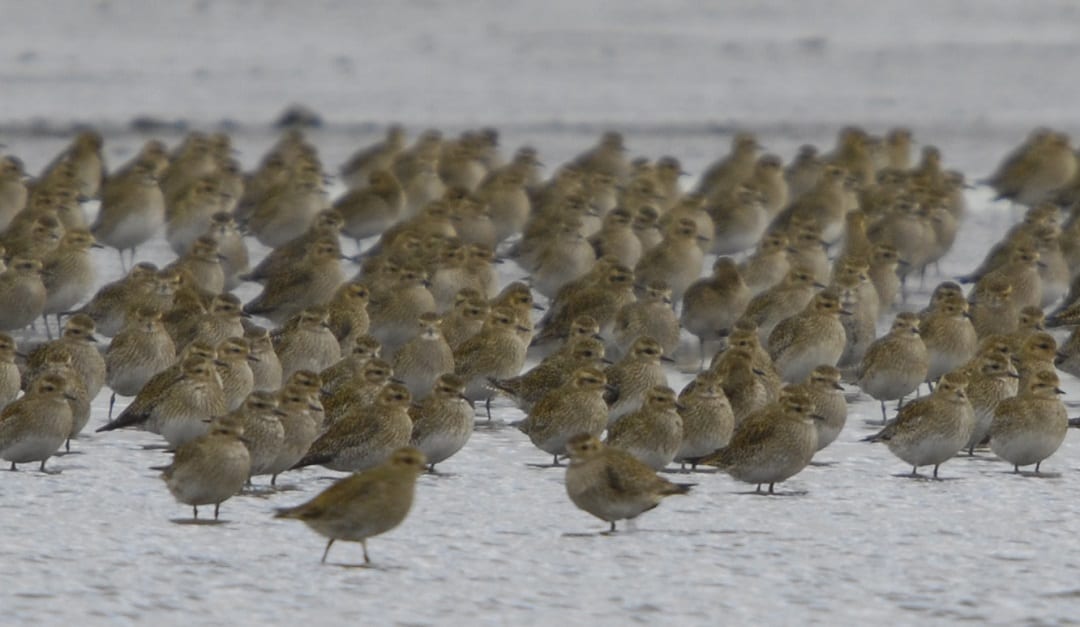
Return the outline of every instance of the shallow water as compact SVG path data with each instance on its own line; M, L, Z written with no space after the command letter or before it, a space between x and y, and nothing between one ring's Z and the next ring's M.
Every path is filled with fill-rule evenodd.
M84 436L74 443L75 453L49 462L61 474L0 473L0 604L7 622L188 622L193 615L208 623L320 621L423 624L702 623L1070 623L1079 607L1080 438L1071 431L1062 449L1043 466L1050 478L1017 477L987 452L944 464L940 482L895 477L909 470L880 445L860 443L880 414L876 402L861 398L849 405L849 426L813 466L780 487L787 496L759 497L723 474L674 475L697 484L690 496L672 498L637 521L637 530L600 536L606 525L573 508L564 493L561 470L535 468L549 459L505 423L520 418L519 411L502 404L459 455L439 466L446 475L421 477L414 510L401 528L370 541L373 569L339 567L363 561L360 547L339 542L321 567L322 539L299 523L271 519L273 507L298 503L324 488L336 473L312 468L281 477L296 490L234 498L222 506L223 525L178 525L191 510L175 503L151 467L168 462L152 435L125 431ZM755 128L768 148L790 159L799 143L829 144L842 123L911 124L920 140L940 145L948 163L978 178L1036 124L1077 129L1075 66L1077 10L1069 3L954 2L831 3L823 8L731 2L703 12L690 2L669 10L636 0L618 3L556 2L545 12L493 3L407 2L363 9L332 1L306 5L177 3L151 9L131 2L72 3L61 11L8 3L0 27L0 139L35 172L68 140L50 133L80 119L98 122L107 130L107 156L113 165L127 158L147 137L125 127L132 117L146 112L211 128L231 118L241 159L250 168L275 137L265 124L289 102L303 101L324 115L329 125L310 134L331 169L391 119L455 132L473 123L500 127L505 152L531 141L550 166L587 147L608 124L624 129L634 154L679 156L692 173L726 150L733 125ZM972 210L956 248L941 266L948 277L968 271L1016 215L979 188L969 195ZM97 251L103 282L120 275L114 251ZM168 246L159 238L139 258L167 262ZM91 428L104 423L108 396L96 398ZM1065 375L1066 400L1080 401L1080 382ZM671 370L671 382L679 388L690 376ZM246 300L256 291L248 284L237 293Z

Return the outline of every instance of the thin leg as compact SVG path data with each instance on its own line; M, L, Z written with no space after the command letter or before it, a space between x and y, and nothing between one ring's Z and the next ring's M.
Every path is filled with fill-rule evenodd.
M432 463L428 465L428 472L434 474L435 470L435 465L436 464Z
M42 314L43 323L46 331L48 340L52 340L51 329L49 323L47 314Z
M913 468L911 474L912 477L917 477L918 475L917 470L917 466L913 466Z
M1019 468L1019 466L1014 464L1014 474L1018 474L1020 473Z
M610 524L609 532L613 532L612 533L616 531L616 523L613 521L611 521Z
M1039 474L1040 471L1041 461L1039 462L1037 462L1035 468L1035 473L1038 474Z
M370 560L366 546L366 539L362 540L361 541L364 558L364 564L370 564Z
M275 475L272 475L271 484L269 484L273 487L276 486L276 480L277 474L273 474Z
M762 492L761 488L761 484L757 484L755 492L760 494Z
M114 391L110 397L109 409L108 414L108 421L111 421L111 416L113 411L116 395Z
M881 400L880 404L882 416L882 425L886 424L887 420L887 413L886 408L885 401Z
M559 463L558 455L553 455L553 466L557 466L561 465Z
M331 547L335 540L334 539L330 539L325 548L324 553L322 557L321 563L325 563L327 558L328 553Z
M197 506L193 505L193 519L197 520L198 518L198 511Z
M215 504L214 513L214 519L218 521L219 513L220 503L216 503L218 504Z
M768 489L768 493L769 495L773 495L774 493L774 484L772 483L770 483Z
M969 457L973 457L975 445L973 444L969 447L968 452Z
M491 407L491 399L490 397L485 401L485 405L487 416L487 420L490 422L492 419L490 405Z
M935 464L933 471L933 478L936 479L938 478L938 473L939 465Z
M11 464L9 470L10 471L14 472L17 471L17 467L15 462L11 462Z
M40 466L40 470L41 472L45 472L45 465L47 460L42 460Z
M118 253L120 258L121 267L122 271L126 272L127 270L124 257L123 249L118 249Z

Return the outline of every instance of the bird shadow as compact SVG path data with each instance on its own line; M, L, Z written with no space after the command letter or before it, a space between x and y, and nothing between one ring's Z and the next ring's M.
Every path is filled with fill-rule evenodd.
M167 451L171 450L170 445L166 444L145 444L140 447L142 450L153 451Z
M71 456L84 455L86 452L79 450L75 450L73 451L60 451L55 453L54 457L64 457Z
M899 473L891 475L897 478L903 478L915 481L926 482L937 482L956 481L960 479L959 477L935 477L931 475L914 474L910 473Z
M547 463L549 464L537 463L526 463L525 466L527 467L539 469L564 469L568 466L564 464L555 464Z
M819 467L831 467L837 465L837 462L833 461L811 461L808 466Z
M670 469L666 468L659 471L659 472L664 474L679 475L702 474L717 474L720 472L718 468L702 467L696 468L672 468Z
M398 566L370 563L325 562L325 566L335 567L347 570L359 570L379 572L399 572L407 570L402 566Z
M775 491L771 493L764 491L750 490L748 491L742 491L732 492L732 494L747 496L774 497L799 497L806 496L810 493L807 491Z
M1023 471L1018 472L1012 471L1007 471L1002 474L1006 474L1023 478L1044 479L1054 479L1061 478L1062 474L1054 472L1047 472Z
M169 519L171 523L179 525L192 526L218 526L227 524L229 521L217 519L204 519L182 518L178 518L176 519Z

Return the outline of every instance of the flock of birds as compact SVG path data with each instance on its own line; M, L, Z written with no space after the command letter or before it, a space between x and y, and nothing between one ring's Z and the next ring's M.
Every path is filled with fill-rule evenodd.
M656 474L672 464L716 466L761 491L796 475L841 433L848 415L843 382L881 402L882 430L873 436L916 472L985 445L1015 468L1040 464L1062 444L1068 427L1057 371L1080 376L1080 335L1074 332L1060 348L1046 327L1080 325L1080 172L1067 135L1037 128L984 183L1026 211L968 276L938 284L925 311L905 309L908 286L951 250L965 214L965 177L944 167L938 149L926 145L916 162L911 131L899 127L880 137L846 127L829 153L805 145L787 166L745 133L685 191L677 158L629 158L621 135L611 132L545 179L536 149L526 146L504 161L495 129L472 130L452 139L428 130L409 144L404 129L393 125L383 140L356 152L338 171L348 191L331 202L318 150L298 130L287 131L249 174L235 161L229 135L192 133L172 150L153 139L129 162L107 173L98 132L82 132L33 180L15 155L0 157L0 394L0 458L16 465L45 462L88 426L92 401L106 385L112 393L103 431L132 427L161 435L175 455L161 475L178 502L215 509L256 478L314 465L351 473L305 504L278 510L277 517L301 519L330 542L365 541L400 524L410 510L416 478L463 449L474 429L477 403L505 395L527 414L515 426L558 467L567 456L566 489L572 503L614 527L691 488ZM684 331L697 338L700 370L679 394L668 386L667 367ZM116 248L127 276L97 289L91 247ZM177 258L163 268L136 259L136 248L163 234ZM496 263L515 262L529 277L501 286ZM230 292L246 281L262 284L262 293L245 304ZM39 319L49 340L19 349L10 332L34 339ZM247 237L272 249L252 266ZM344 257L340 238L356 239L362 254ZM134 398L114 417L115 396ZM892 317L891 329L878 338L877 324ZM344 276L347 262L360 266L354 279ZM925 383L930 392L904 404ZM892 421L885 401L898 401Z

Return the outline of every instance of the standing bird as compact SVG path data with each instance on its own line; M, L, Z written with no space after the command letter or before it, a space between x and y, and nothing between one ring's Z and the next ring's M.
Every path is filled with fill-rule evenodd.
M463 448L473 432L475 416L474 409L464 396L465 382L455 374L448 373L441 376L436 380L430 394L419 403L409 407L409 415L413 422L411 445L423 452L427 460L429 471L434 472L435 465L451 457Z
M855 373L855 382L861 390L881 403L882 425L887 421L885 400L897 400L902 405L903 397L915 391L922 382L926 380L929 362L927 350L919 334L919 320L915 313L903 312L897 315L888 334L870 345Z
M600 519L610 523L610 532L616 531L616 522L620 520L631 520L643 513L656 507L664 497L676 494L687 494L693 484L677 484L660 477L650 468L625 451L606 446L595 436L583 433L570 439L565 449L571 460L565 479L567 494L575 506Z
M91 230L96 240L119 251L122 267L124 267L124 250L130 250L133 263L136 248L151 239L164 226L165 214L165 199L158 182L156 169L153 164L140 162L127 174L121 177L107 179L101 190L101 207Z
M176 359L175 345L162 324L160 310L150 306L142 306L128 313L128 319L121 331L111 341L105 355L106 367L106 382L112 391L108 415L110 419L117 394L124 396L135 396L153 376L169 367Z
M425 470L426 460L423 454L415 448L405 447L395 451L388 460L376 468L341 479L311 500L298 506L278 510L275 518L288 518L301 520L318 533L329 539L320 562L325 563L330 548L336 540L360 542L363 548L365 563L370 563L366 545L367 539L390 530L399 525L407 515L412 504L416 479Z
M714 262L712 276L696 281L687 289L682 304L681 322L685 329L698 338L702 364L704 364L706 342L715 341L727 336L740 316L742 316L752 297L751 290L743 280L734 261L727 257L720 257Z
M846 334L839 317L844 312L837 294L827 290L816 295L802 313L780 322L768 336L768 350L782 379L787 382L796 382L804 380L817 365L836 366L845 348Z
M559 454L565 454L567 443L573 436L583 433L598 437L604 431L608 421L607 406L603 397L607 382L603 372L593 367L584 367L575 371L567 384L551 390L531 408L527 417L515 425L522 433L528 436L534 445L553 456L553 465L559 465Z
M69 438L73 424L73 417L69 401L75 399L70 390L70 383L62 375L50 374L37 379L29 393L7 405L0 414L0 458L11 463L10 469L14 471L19 463L40 462L40 471L45 472L45 463Z
M210 432L178 447L171 464L161 469L163 478L169 490L180 503L191 505L193 509L193 518L198 520L198 505L214 504L214 519L218 520L220 504L240 491L250 475L251 459L247 448L243 441L243 427L229 419L214 421Z
M760 493L762 484L768 484L768 494L774 494L774 485L787 479L802 471L809 464L817 449L818 430L814 423L817 418L813 413L813 405L809 396L802 392L788 389L784 391L778 401L749 416L737 427L731 440L727 446L714 454L701 460L701 464L717 466L737 480L757 485L756 492Z
M959 372L951 372L943 377L930 396L921 398L907 404L899 411L896 419L879 432L862 440L869 442L884 441L892 453L912 466L911 477L917 477L918 466L934 465L933 476L937 480L939 466L954 456L968 444L975 426L974 411L965 391L968 384L967 376Z
M1027 382L1027 387L1017 396L1003 400L996 407L990 429L990 445L993 452L1015 466L1013 471L1018 473L1021 466L1035 464L1035 473L1039 472L1042 461L1056 452L1064 440L1069 423L1064 403L1057 397L1065 392L1059 388L1059 379L1055 373L1048 371L1038 373Z

